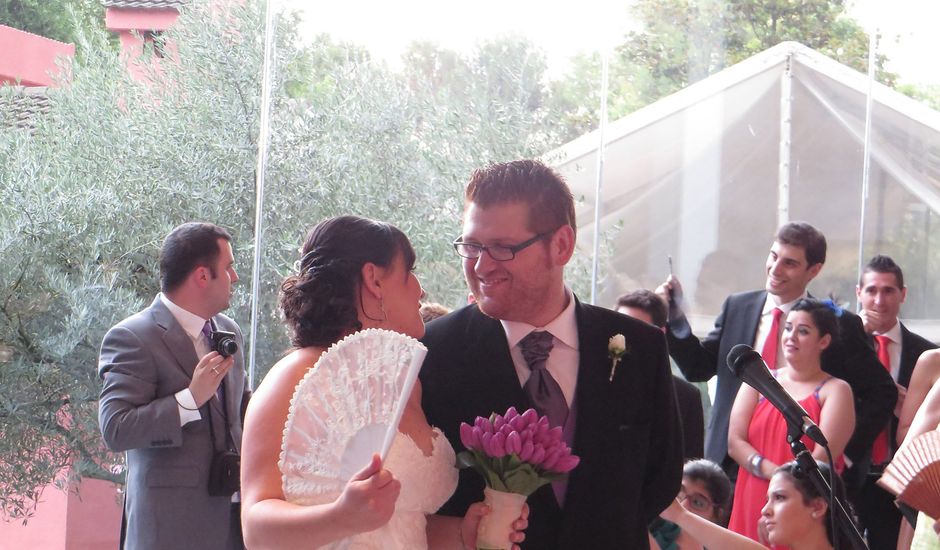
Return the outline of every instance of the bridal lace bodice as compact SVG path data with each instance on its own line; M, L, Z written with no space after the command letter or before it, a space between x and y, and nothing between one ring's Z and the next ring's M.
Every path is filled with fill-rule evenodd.
M433 449L431 456L426 456L409 436L399 433L394 440L384 466L401 482L401 490L394 513L389 523L377 530L360 534L326 547L332 550L427 550L426 515L433 513L446 502L456 488L458 475L454 450L439 429L434 428Z

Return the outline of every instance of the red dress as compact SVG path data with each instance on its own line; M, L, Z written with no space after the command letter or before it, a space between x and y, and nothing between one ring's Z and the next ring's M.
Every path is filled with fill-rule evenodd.
M787 423L781 413L766 399L761 396L748 425L747 439L760 455L776 464L781 465L794 460L787 440ZM762 509L767 501L768 480L757 478L742 467L738 471L729 529L757 541L757 528ZM819 423L821 410L819 392L822 387L831 377L821 382L809 396L799 402L814 422ZM816 443L805 436L801 439L811 453ZM843 459L836 456L836 469L841 472Z

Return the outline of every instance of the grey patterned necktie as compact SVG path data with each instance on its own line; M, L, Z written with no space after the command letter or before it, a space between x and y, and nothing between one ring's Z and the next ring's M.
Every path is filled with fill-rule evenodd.
M545 367L547 359L553 347L553 336L547 331L532 331L518 343L524 358L531 371L530 376L523 388L530 399L531 404L539 414L548 416L550 425L564 427L568 414L568 406L560 386Z

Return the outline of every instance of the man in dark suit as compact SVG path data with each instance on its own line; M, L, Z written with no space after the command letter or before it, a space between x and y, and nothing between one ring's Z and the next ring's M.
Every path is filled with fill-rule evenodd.
M160 253L161 292L148 308L118 323L104 336L99 357L99 374L104 381L99 404L99 424L105 443L113 451L126 451L125 527L124 548L161 550L169 548L232 549L241 547L238 512L231 495L209 496L208 479L213 456L220 450L239 450L241 442L241 410L249 397L242 357L242 335L235 321L219 313L228 308L234 282L238 282L229 232L207 223L186 223L173 230L166 238ZM214 350L209 335L215 329L234 333L239 351L225 358Z
M697 387L673 373L672 377L677 399L680 421L683 432L684 457L686 461L704 457L704 413L701 392ZM615 310L620 313L641 320L659 328L665 333L668 316L668 309L665 301L650 290L641 289L623 295L618 298Z
M895 545L898 537L901 515L894 503L894 497L875 483L896 451L897 415L900 410L917 359L924 352L937 346L906 328L899 320L900 309L906 298L906 289L901 268L888 256L876 255L866 265L860 278L856 291L861 309L860 314L864 328L882 364L896 382L899 396L898 404L890 421L875 441L872 451L870 471L855 501L860 521L868 531L868 541L871 548L889 548Z
M790 222L778 230L766 262L766 289L735 294L726 299L712 331L701 341L695 336L676 299L671 299L667 338L670 353L687 379L691 381L706 381L717 374L717 387L706 434L705 457L723 466L733 480L736 476L737 466L727 454L730 411L741 383L726 365L726 357L733 346L745 343L760 352L772 369L777 356L783 364L779 334L790 308L799 299L807 296L807 285L822 270L826 254L826 238L811 225L803 222ZM887 424L897 399L895 385L868 344L859 317L844 310L839 317L840 337L825 350L822 357L822 370L849 383L854 394L856 410L856 427L845 451L847 461L867 466L871 445L881 428ZM655 292L668 301L670 294L681 297L681 284L671 276Z
M564 283L564 268L574 252L576 233L573 197L560 175L539 162L524 160L492 165L474 173L466 191L463 230L455 244L474 303L430 323L424 340L429 351L421 372L424 409L430 423L442 429L456 450L460 451L459 424L514 406L521 411L533 406L563 428L564 435L581 461L566 481L545 486L529 497L530 515L524 548L541 550L585 548L600 549L648 549L647 524L674 499L680 487L682 462L681 434L663 335L655 327L608 310L581 303ZM470 503L483 499L483 480L475 471L463 469L456 493L440 512L449 515L462 515ZM618 363L609 359L609 339L622 334L627 350Z

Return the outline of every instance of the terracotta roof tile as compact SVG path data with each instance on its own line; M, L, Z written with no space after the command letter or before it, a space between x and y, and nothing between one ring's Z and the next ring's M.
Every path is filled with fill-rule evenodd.
M124 8L141 9L176 9L185 4L190 0L104 0L103 3L106 7Z
M36 87L8 86L0 86L0 127L11 128L32 129L35 118L48 111L50 107L49 91L48 87Z

